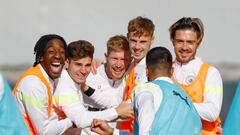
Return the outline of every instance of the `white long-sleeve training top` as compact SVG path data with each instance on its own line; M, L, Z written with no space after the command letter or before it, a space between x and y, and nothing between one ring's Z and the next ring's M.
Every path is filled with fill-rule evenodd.
M199 114L202 119L209 121L215 121L218 117L220 113L222 104L223 92L223 88L222 79L219 72L215 67L211 66L208 70L207 76L205 84L204 96L204 100L203 103L194 103L194 105ZM186 85L191 84L194 80L198 74L198 73L203 62L201 59L196 57L196 58L185 64L182 64L177 61L174 62L173 66L174 70L173 75L176 80L180 83Z
M49 98L47 93L47 89L46 87L38 77L34 76L26 76L26 77L22 79L18 86L16 94L16 100L21 112L23 113L27 113L35 126L35 127L37 131L40 135L56 135L61 134L67 129L72 126L72 124L71 120L67 118L59 121L57 116L53 109L51 115L48 119L48 115L47 110ZM54 92L54 81L50 79L44 69L40 66L41 71L46 79L50 85L52 92L53 94Z
M89 75L86 82L88 86L89 86L96 90L92 93L93 94L88 96L84 94L83 93L83 97L85 105L97 108L109 108L118 106L122 101L124 92L125 82L123 79L117 80L113 80L109 78L108 77L106 73L104 65L101 65L101 66L97 68L97 72L94 76L91 72Z
M157 84L151 83L143 83L145 84L141 84L135 87L132 93L131 97L133 101L134 107L137 111L136 110L138 118L134 117L137 119L139 127L139 135L150 135L151 129L152 124L156 113L161 104L163 98L163 94L161 89ZM115 129L113 134L116 135L125 135L129 134L129 133L122 131L117 130L119 129ZM158 80L162 80L172 83L174 82L169 78L167 77L159 77L155 79Z
M94 112L87 111L87 110L84 106L83 97L82 92L79 85L72 80L68 73L64 68L63 70L57 86L54 96L55 97L57 106L62 107L63 110L68 118L72 120L76 125L77 127L84 128L89 127L94 118L99 119L110 121L117 118L119 116L118 115L115 109L113 108L102 111Z

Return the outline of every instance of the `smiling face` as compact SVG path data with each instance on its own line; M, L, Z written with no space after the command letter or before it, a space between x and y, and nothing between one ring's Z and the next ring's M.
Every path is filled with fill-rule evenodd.
M64 44L61 40L57 39L51 39L53 40L48 41L46 48L45 48L43 56L40 59L40 63L44 69L51 79L55 79L59 77L61 73L62 69L64 65L65 57L65 53Z
M134 34L136 33L130 32L128 35L129 44L131 53L134 60L134 61L138 63L139 62L145 57L150 48L152 43L153 43L154 37L150 35L146 35L138 36Z
M130 55L130 51L128 50L123 50L121 51L110 51L109 54L105 54L106 58L106 65L105 69L108 77L114 80L118 80L121 79L128 68L130 63L131 58Z
M91 70L91 68L92 58L88 57L82 57L84 58L68 59L67 59L66 63L66 67L68 72L70 76L73 80L75 82L78 84L84 83Z
M180 62L181 63L186 63L190 61L195 58L196 52L199 45L196 32L191 29L181 29L176 31L173 41L174 49L176 56L176 60Z

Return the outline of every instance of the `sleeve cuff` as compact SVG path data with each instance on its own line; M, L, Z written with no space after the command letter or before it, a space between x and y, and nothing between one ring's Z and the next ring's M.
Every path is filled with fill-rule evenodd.
M111 108L106 110L105 110L107 115L108 115L106 118L107 121L111 121L118 118L118 114L115 109L116 108Z
M88 97L92 95L95 91L95 89L94 89L89 86L88 90L83 93L88 96Z

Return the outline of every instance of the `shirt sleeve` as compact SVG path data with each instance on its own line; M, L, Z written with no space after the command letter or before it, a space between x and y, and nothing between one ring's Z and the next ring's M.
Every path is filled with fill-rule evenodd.
M148 91L143 91L138 93L135 98L135 104L134 102L135 107L138 111L138 115L137 120L138 118L139 131L139 135L150 135L151 127L153 121L155 116L154 102L154 98L152 93Z
M122 95L124 90L123 87L119 87L118 90L118 92L114 91L111 91L108 80L105 78L101 77L100 73L98 73L95 75L94 75L90 73L88 77L87 78L87 85L93 88L95 88L95 90L88 98L92 99L96 104L104 108L109 108L118 106L121 103L122 99ZM102 85L106 84L105 85L104 87L97 88L99 87L96 86L100 84ZM105 72L105 69L104 71L100 71L105 68L101 68L97 70L100 72Z
M53 112L52 115L49 119L48 117L47 110L48 102L47 104L48 98L47 91L45 86L41 81L40 79L34 76L29 76L25 78L19 83L18 89L17 87L16 99L22 113L28 112L27 113L34 125L34 129L41 135L52 135L59 134L63 132L68 128L72 126L71 120L67 119L65 119L60 121L59 122L55 114Z
M210 67L208 72L207 77L205 84L204 95L204 99L203 103L194 103L194 105L199 114L202 119L213 122L214 121L218 118L221 110L223 94L223 88L222 79L217 69L213 67Z
M95 102L96 103L101 106L108 108L115 107L119 105L121 103L122 99L118 94L113 92L111 93L108 92L110 91L98 90L100 89L96 90L95 90L93 94L90 96L88 97L94 100Z
M63 106L63 110L69 119L70 119L75 123L77 127L84 128L89 127L94 118L96 119L100 119L108 121L110 121L117 118L118 116L118 115L114 108L109 109L102 111L98 111L94 112L88 111L86 110L81 102L77 102L77 103L70 104Z
M55 92L56 95L55 96L57 104L57 105L62 107L64 109L63 110L69 119L75 123L77 127L84 128L89 127L94 118L96 119L100 119L108 121L110 121L117 118L119 116L118 115L115 109L113 108L102 111L93 112L89 111L88 112L84 106L84 104L82 98L82 94L80 90L75 87L77 86L71 85L71 82L60 80L59 81L59 82Z

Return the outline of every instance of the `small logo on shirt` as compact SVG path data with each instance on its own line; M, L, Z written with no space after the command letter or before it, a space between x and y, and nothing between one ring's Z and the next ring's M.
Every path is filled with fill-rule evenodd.
M185 82L188 84L194 83L192 82L194 81L196 77L194 75L191 75L187 76Z

